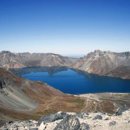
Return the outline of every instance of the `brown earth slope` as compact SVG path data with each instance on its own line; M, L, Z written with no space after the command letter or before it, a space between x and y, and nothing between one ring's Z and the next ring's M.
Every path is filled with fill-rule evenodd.
M84 96L79 96L67 95L51 87L44 83L44 84L40 82L34 82L17 77L11 72L7 71L4 69L0 69L0 119L10 120L19 119L38 119L40 116L45 115L50 113L54 113L59 111L72 112L98 112L96 111L112 113L119 111L119 112L124 110L130 108L130 104L129 102L130 98L130 94L96 94L90 95L88 94Z
M59 111L70 111L79 112L82 108L84 105L84 100L79 98L80 97L75 97L70 95L66 95L59 91L51 87L46 84L43 84L39 82L34 82L22 79L16 76L10 72L5 70L6 69L0 69L0 117L3 119L26 119L31 118L35 119L42 115L52 113Z

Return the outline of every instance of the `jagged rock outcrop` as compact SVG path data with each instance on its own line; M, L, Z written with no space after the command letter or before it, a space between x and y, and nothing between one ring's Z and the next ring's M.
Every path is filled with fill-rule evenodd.
M54 121L62 119L67 116L67 113L63 112L59 112L59 113L52 114L45 116L41 117L38 122L40 125L43 121L45 123L54 122Z
M74 116L70 115L66 116L60 123L58 123L54 130L80 130L80 123L78 118Z
M55 115L49 115L45 117L49 119L46 123L46 120L43 116L42 118L43 120L40 119L40 124L39 121L32 120L20 121L10 121L5 123L1 128L0 126L0 130L6 130L4 129L13 130L34 130L116 130L114 129L123 130L129 130L130 126L130 110L126 110L128 111L124 111L120 116L112 115L110 115L106 113L77 113L67 112L63 114L62 113L64 112L60 112L53 114ZM55 120L51 120L52 118L52 116L57 117L61 116L59 115L63 115L63 117L61 118L55 118ZM98 116L102 116L102 120L101 118L94 120L92 119Z

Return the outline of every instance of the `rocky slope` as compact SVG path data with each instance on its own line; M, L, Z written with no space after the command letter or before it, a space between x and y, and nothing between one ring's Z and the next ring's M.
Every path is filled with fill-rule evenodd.
M60 112L46 116L44 116L37 121L33 120L23 121L16 121L14 122L10 121L0 128L2 130L7 130L5 129L12 130L34 130L116 130L114 129L123 130L129 130L130 126L130 110L128 110L119 115L111 115L104 113L70 113Z
M130 66L122 66L124 65L120 66L113 70L107 73L108 76L115 77L119 77L125 79L130 79Z
M77 62L74 66L74 68L76 68L80 70L87 71L85 72L101 75L106 75L119 77L123 78L127 78L130 79L130 77L129 73L130 71L128 71L126 70L130 70L127 68L130 68L130 52L116 53L108 51L103 51L97 50L95 51L90 53L86 56L85 56L79 60Z
M18 58L17 55L8 51L2 51L0 54L0 67L9 68L21 68L25 66L22 64L20 58L19 60L19 56Z
M6 68L18 68L34 66L70 66L78 59L74 58L71 58L62 56L57 54L47 53L12 53L8 51L2 51L0 54L0 66Z
M61 110L64 111L79 111L82 109L84 102L83 100L78 97L75 97L70 95L66 95L59 91L51 87L44 83L44 84L40 82L34 82L22 79L16 76L10 72L5 70L6 69L0 69L0 119L10 120L11 119L26 119L26 118L30 119L37 118L42 115L45 114L56 112ZM57 106L58 104L58 108Z

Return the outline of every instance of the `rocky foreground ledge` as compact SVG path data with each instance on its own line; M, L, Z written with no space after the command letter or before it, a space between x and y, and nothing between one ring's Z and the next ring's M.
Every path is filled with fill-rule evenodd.
M130 109L120 114L122 115L117 115L115 114L111 115L104 113L71 113L69 112L65 113L66 112L60 112L46 116L41 117L38 121L33 120L21 121L17 121L11 122L13 121L7 122L1 127L0 130L117 130L115 129L122 130L130 130Z

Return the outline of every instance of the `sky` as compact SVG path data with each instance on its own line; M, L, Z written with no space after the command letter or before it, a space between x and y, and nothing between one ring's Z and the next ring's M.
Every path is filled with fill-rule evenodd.
M130 51L130 0L0 0L0 51L5 50L16 52L37 52L48 53L46 52L56 53L69 56L73 56L84 55L91 51L97 50L98 49L106 51L108 50L118 52L126 51Z

